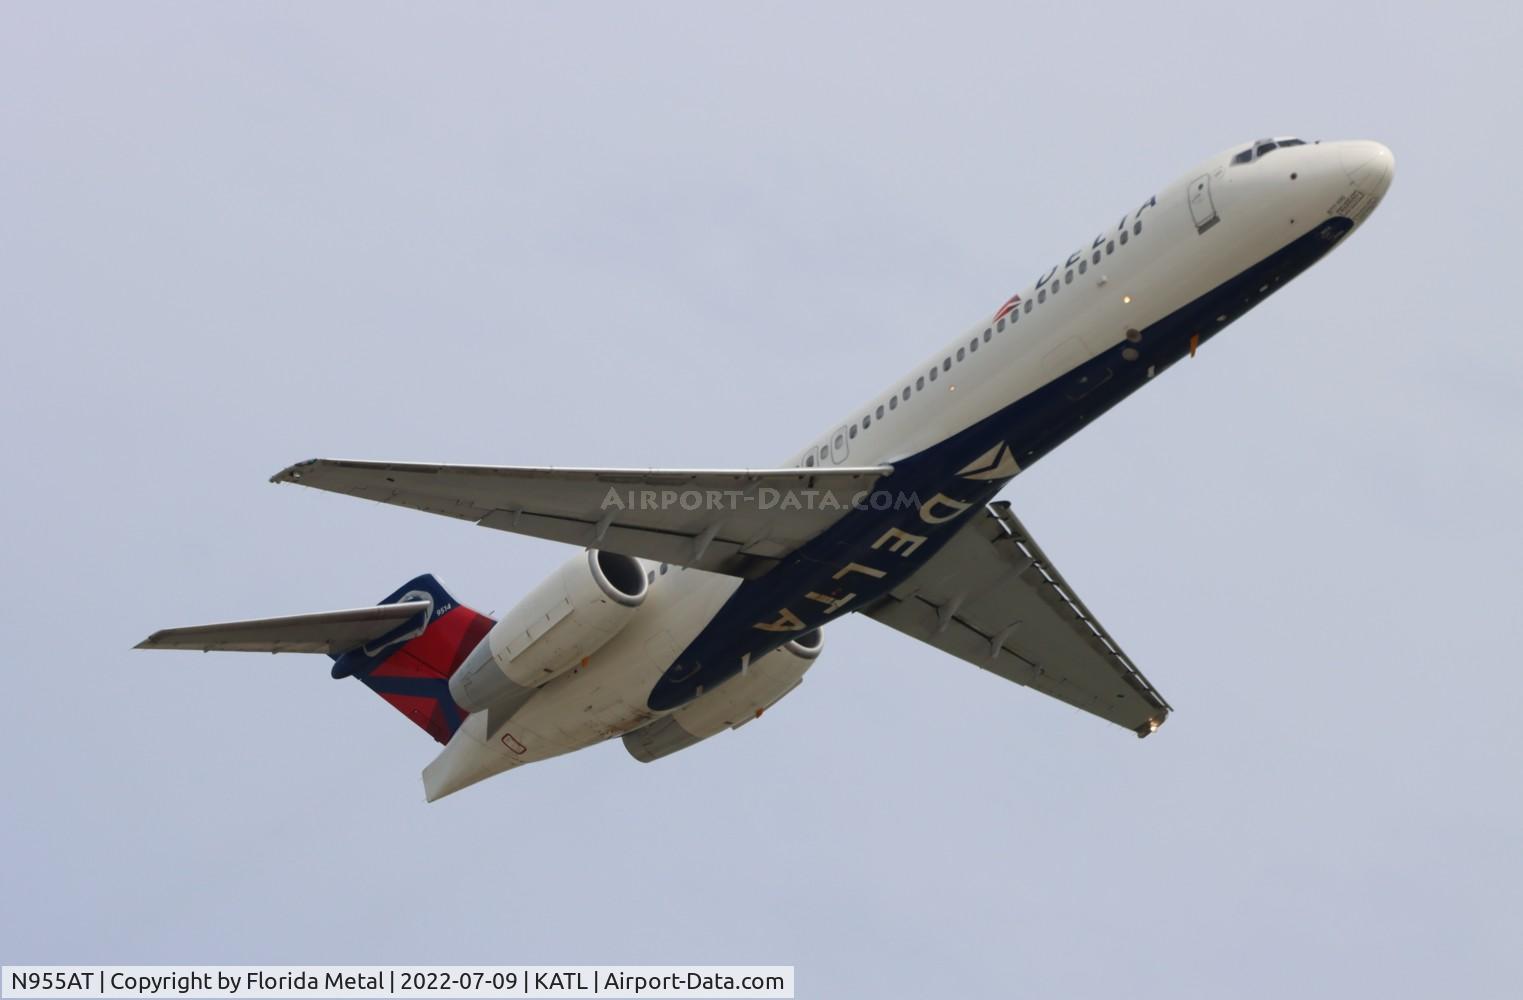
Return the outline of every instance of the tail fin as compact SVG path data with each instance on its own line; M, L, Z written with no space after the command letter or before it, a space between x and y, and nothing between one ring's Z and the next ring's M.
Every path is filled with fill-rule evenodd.
M409 581L379 603L385 605L414 601L428 601L428 606L383 635L337 656L331 673L334 678L354 676L439 741L446 744L464 720L465 714L452 700L448 686L449 678L496 621L456 602L432 575L426 574Z

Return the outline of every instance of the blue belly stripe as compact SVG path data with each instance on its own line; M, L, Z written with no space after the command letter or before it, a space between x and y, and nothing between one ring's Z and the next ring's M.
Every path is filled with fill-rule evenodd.
M1187 355L1194 337L1202 344L1325 255L1354 227L1350 218L1334 218L1144 330L1138 342L1122 342L986 418L918 454L894 463L895 470L875 487L889 494L914 494L924 502L941 492L969 506L958 516L938 525L926 525L916 508L854 510L760 578L745 581L664 674L647 697L650 710L673 710L739 672L744 655L756 660L797 635L872 603L913 575L1004 486L1008 479L982 482L960 478L956 473L1001 443L1007 443L1024 470L1150 380ZM885 555L871 546L894 526L927 539L907 557ZM776 621L785 608L804 623L801 631L775 632L755 629L755 623ZM854 573L848 580L835 580L834 574L853 561L888 571L882 579ZM832 596L857 595L832 613L820 602L803 597L810 592Z

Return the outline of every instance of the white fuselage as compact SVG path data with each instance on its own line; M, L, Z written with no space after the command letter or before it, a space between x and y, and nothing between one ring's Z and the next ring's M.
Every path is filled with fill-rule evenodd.
M1383 196L1392 172L1390 152L1375 142L1291 144L1239 163L1243 146L1208 159L1150 197L1143 197L1049 265L1002 319L985 319L916 364L900 379L835 422L786 465L869 466L916 456L1038 391L1081 365L1145 331L1338 216L1359 225ZM651 582L649 597L627 626L585 663L549 681L508 719L489 722L486 711L472 714L424 776L431 798L519 764L549 758L636 729L660 715L646 705L653 686L742 584L740 578L646 563Z

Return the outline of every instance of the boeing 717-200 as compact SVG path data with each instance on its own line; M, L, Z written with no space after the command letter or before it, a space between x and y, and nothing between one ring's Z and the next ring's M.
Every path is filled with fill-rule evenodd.
M462 606L430 575L407 582L376 607L163 630L141 643L141 648L323 653L333 658L332 676L357 678L445 745L422 774L430 802L500 772L619 737L634 758L650 762L753 719L796 687L819 655L828 624L855 611L979 667L1146 737L1164 722L1171 708L1080 600L999 493L1010 480L1129 394L1160 375L1332 250L1370 215L1392 183L1393 158L1379 142L1277 138L1236 147L1200 163L1090 237L981 321L926 357L778 467L699 470L473 466L317 459L287 467L272 479L365 498L576 546L579 551L498 621Z

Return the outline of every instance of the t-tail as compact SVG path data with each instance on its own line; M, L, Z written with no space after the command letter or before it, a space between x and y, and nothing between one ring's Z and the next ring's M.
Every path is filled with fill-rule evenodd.
M439 742L447 744L468 714L457 705L449 693L449 679L495 621L457 602L432 575L424 574L404 584L374 607L161 630L139 644L137 648L327 653L334 661L331 673L334 678L355 677Z
M378 637L336 656L331 673L335 679L353 675L442 744L446 744L464 720L466 713L456 705L449 691L449 679L494 623L492 619L458 603L431 574L424 574L406 583L380 602L380 607L421 602L427 604L404 621Z

